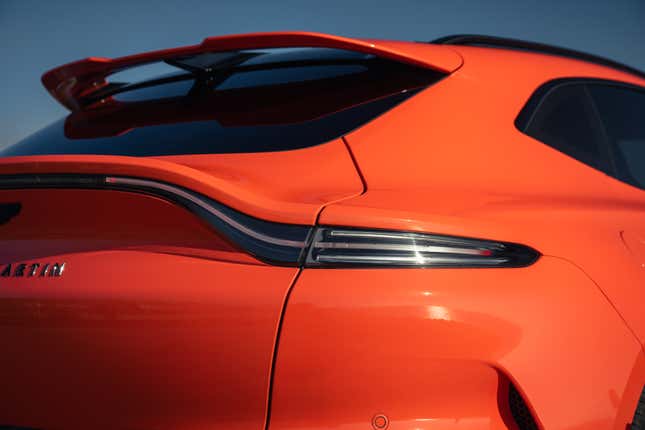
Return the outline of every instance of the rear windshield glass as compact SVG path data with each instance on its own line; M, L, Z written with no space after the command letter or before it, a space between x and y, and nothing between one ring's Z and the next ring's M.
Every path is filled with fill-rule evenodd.
M94 154L138 156L279 151L296 149L320 144L341 136L362 125L444 77L442 73L355 52L320 48L209 53L167 61L169 72L149 79L121 82L116 74L112 76L109 85L83 100L85 107L22 141L0 150L0 156L51 154Z

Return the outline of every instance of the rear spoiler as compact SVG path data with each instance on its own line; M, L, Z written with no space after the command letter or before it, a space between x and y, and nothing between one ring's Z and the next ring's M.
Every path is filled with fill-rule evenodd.
M45 73L42 77L42 83L54 98L69 110L74 111L81 109L80 100L107 85L106 77L120 71L150 63L209 52L277 48L316 47L341 49L370 54L389 59L443 72L450 73L461 65L461 57L449 47L433 45L362 40L311 32L273 32L271 33L257 33L206 38L200 44L138 54L113 59L98 57L91 57L60 66Z

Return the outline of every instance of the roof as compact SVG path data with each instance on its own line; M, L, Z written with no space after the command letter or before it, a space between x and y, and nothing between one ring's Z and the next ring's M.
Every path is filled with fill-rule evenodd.
M632 74L640 78L645 79L645 72L630 66L599 56L567 48L541 43L509 38L505 38L493 36L469 34L460 34L456 35L445 36L430 42L431 44L444 45L471 46L499 48L511 49L564 57L583 61L612 68L618 70Z

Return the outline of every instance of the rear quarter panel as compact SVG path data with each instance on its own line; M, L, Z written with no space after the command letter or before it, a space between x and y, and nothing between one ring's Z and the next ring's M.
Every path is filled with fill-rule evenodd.
M450 76L373 122L347 136L347 141L365 178L367 192L360 196L325 208L320 218L322 224L353 225L443 233L522 243L533 247L545 254L561 257L575 263L598 284L641 341L645 343L645 314L642 310L645 280L645 272L629 253L620 237L623 230L641 234L645 228L645 192L607 176L523 134L514 127L514 120L534 90L549 80L572 76L611 79L645 86L645 80L604 67L563 58L494 49L455 47L464 59L464 65Z
M304 270L293 289L285 315L276 364L270 429L366 429L376 414L387 415L391 429L498 429L515 428L504 415L506 400L502 394L504 378L519 382L529 405L538 411L542 428L557 430L623 430L632 415L645 373L641 346L590 279L576 267L558 258L543 257L533 266L521 269L380 269Z

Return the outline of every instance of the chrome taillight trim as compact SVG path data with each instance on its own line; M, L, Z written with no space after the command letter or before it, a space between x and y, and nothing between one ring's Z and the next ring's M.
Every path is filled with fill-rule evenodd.
M300 265L313 227L305 225L297 225L271 222L252 217L224 205L206 196L180 186L154 180L133 177L107 176L103 179L107 188L149 193L169 200L185 207L206 222L220 235L226 238L232 243L256 258L269 264L295 266Z
M106 183L111 184L150 188L164 191L187 200L207 211L232 227L260 241L280 246L305 248L306 241L297 241L273 237L252 229L236 221L208 203L203 199L192 193L187 192L178 187L155 181L142 179L109 176L104 179Z

